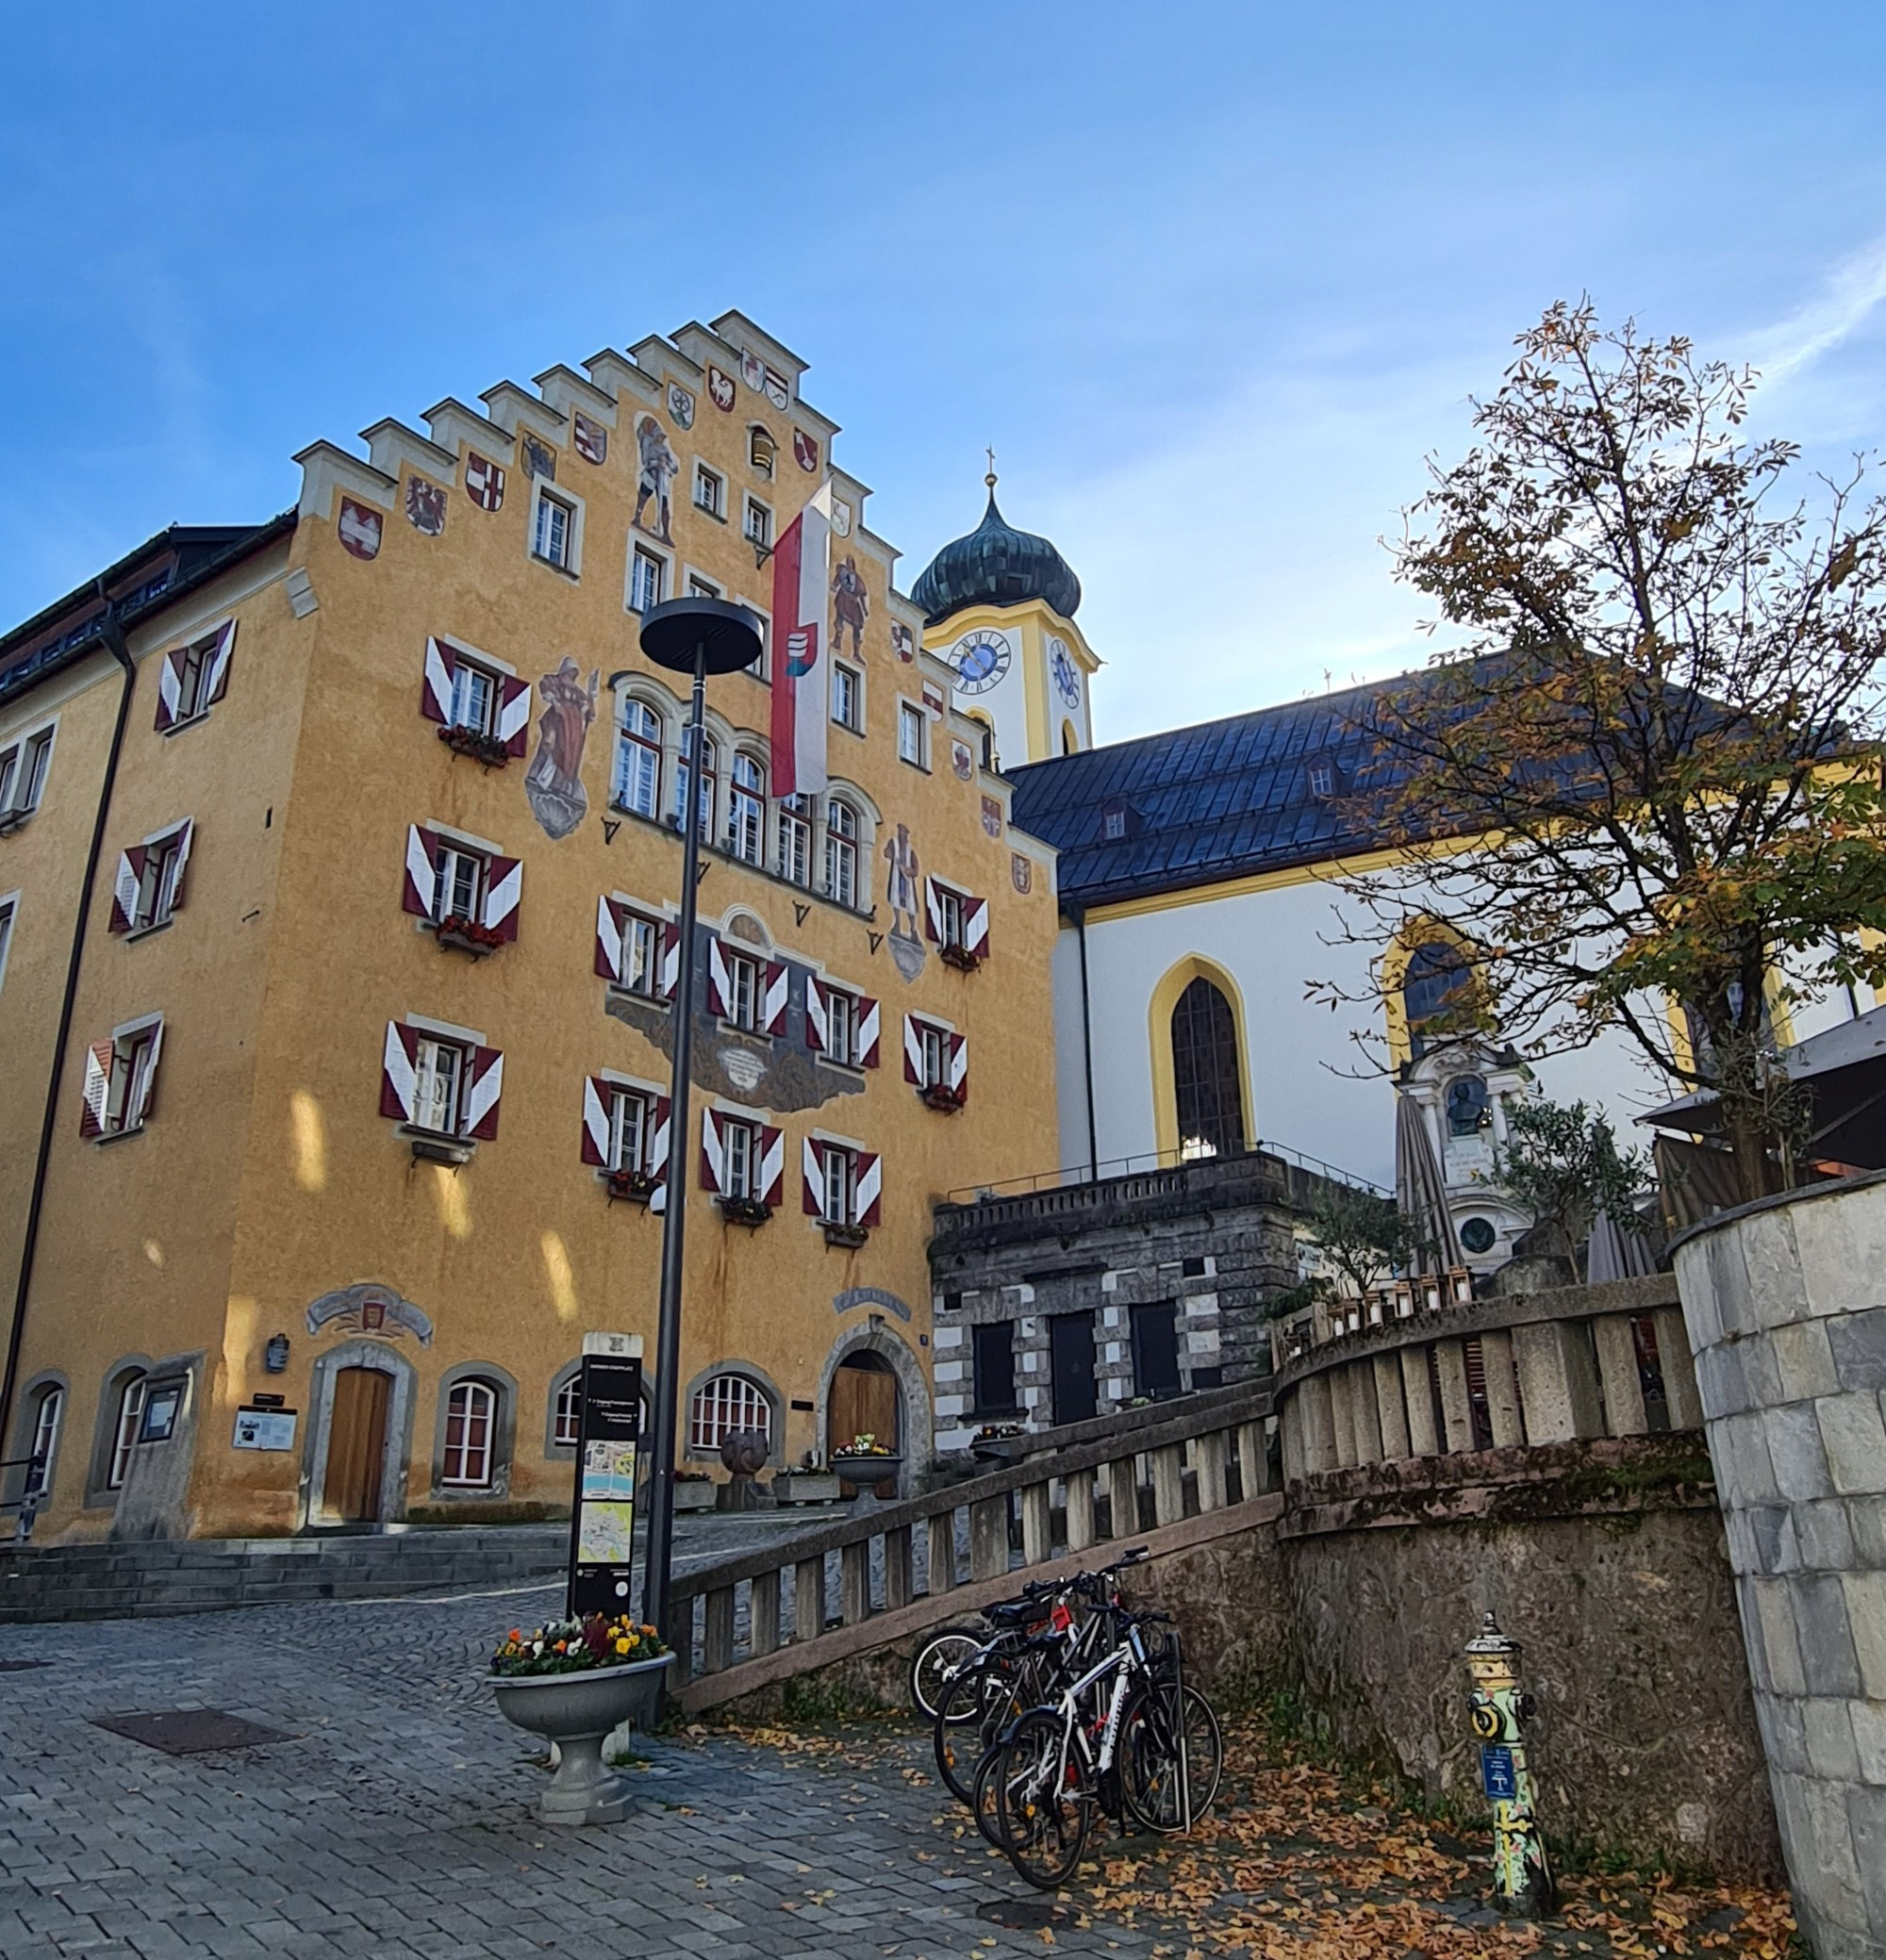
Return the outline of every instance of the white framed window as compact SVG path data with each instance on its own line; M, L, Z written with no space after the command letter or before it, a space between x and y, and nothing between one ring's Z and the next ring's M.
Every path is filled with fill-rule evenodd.
M0 830L10 828L25 819L40 806L48 774L55 730L47 726L0 750Z
M1102 821L1102 834L1106 841L1122 841L1127 836L1127 816L1124 810L1116 808L1103 811Z
M828 799L825 847L825 894L839 904L855 908L858 898L858 817L854 808L838 798Z
M1333 794L1334 778L1332 765L1327 762L1312 764L1309 769L1309 782L1312 795L1318 798L1328 798Z
M659 554L638 544L632 549L628 571L628 608L638 613L645 613L663 601L666 595L668 562Z
M898 738L900 760L920 768L927 766L927 717L921 706L902 700L899 704Z
M802 794L783 799L778 809L776 871L780 877L802 887L809 885L811 875L811 799Z
M846 1147L828 1144L822 1146L823 1170L822 1216L825 1223L840 1226L851 1226L856 1224L857 1152Z
M734 855L749 865L759 865L764 862L766 809L766 766L758 757L745 750L736 752L732 764L730 779L728 845Z
M538 488L532 549L534 556L556 568L574 574L577 569L579 521L576 508L563 497L539 485Z
M562 1384L557 1392L554 1410L552 1439L554 1446L573 1448L579 1444L581 1429L581 1375L580 1372Z
M120 1391L106 1479L107 1488L115 1491L123 1486L142 1417L149 1379L141 1372L124 1382Z
M42 1495L50 1483L63 1414L65 1396L64 1389L53 1383L40 1391L33 1425L33 1437L28 1454L40 1458L41 1467L39 1489Z
M848 1065L858 1065L857 1032L860 1013L857 996L842 989L827 987L821 990L825 1008L826 1023L825 1050L831 1060Z
M763 479L771 480L774 474L777 445L769 431L760 424L750 425L749 446L749 466Z
M608 1099L608 1143L606 1170L620 1172L658 1172L662 1166L647 1161L653 1129L653 1098L647 1091L611 1084Z
M456 1134L459 1095L464 1072L464 1050L458 1043L422 1034L417 1041L414 1070L415 1085L411 1121L415 1128L444 1135Z
M111 1038L95 1044L87 1051L80 1133L96 1139L132 1133L141 1128L150 1107L162 1040L163 1025L160 1015L116 1029Z
M722 955L726 976L725 1020L732 1025L749 1031L756 1030L760 994L758 966L756 961L742 954L727 951Z
M703 731L701 736L701 776L698 798L698 820L702 835L711 840L717 789L718 746L714 738ZM681 828L687 805L689 779L692 773L690 750L693 730L683 729L677 765L673 815L674 827Z
M488 866L484 856L453 840L442 840L437 852L434 917L439 923L480 920Z
M17 894L0 899L0 988L4 988L8 953L16 921L18 903Z
M620 984L624 990L646 998L658 998L661 993L660 969L663 935L660 922L650 916L629 910L623 915Z
M754 1183L761 1154L758 1126L741 1118L723 1116L719 1125L721 1152L721 1196L737 1199L750 1199L760 1195Z
M715 1375L696 1390L690 1399L688 1421L688 1446L691 1451L717 1453L727 1436L753 1430L771 1438L771 1405L762 1389L745 1375L728 1373Z
M649 704L632 698L624 702L619 733L612 799L616 806L651 819L658 816L664 733L662 719Z
M712 581L696 572L689 572L687 582L688 596L700 598L718 599L722 598L722 588Z
M917 1034L919 1061L919 1089L941 1086L946 1081L949 1057L949 1035L944 1029L932 1023L913 1017Z
M743 533L750 543L769 548L772 542L772 514L769 508L758 500L750 496L745 501Z
M487 1488L491 1484L498 1393L491 1384L473 1379L456 1382L448 1392L440 1479L441 1485L456 1488Z
M723 477L703 464L697 462L695 469L693 501L696 508L714 518L725 519L725 486Z
M493 733L501 692L497 676L460 655L454 661L451 696L448 707L450 725L488 735Z
M965 913L967 901L962 894L939 882L935 886L940 945L961 948L965 943Z
M770 685L770 626L769 616L749 601L741 601L748 611L753 615L757 623L759 635L759 650L753 662L740 671L764 684Z
M132 925L134 931L160 924L171 918L188 849L186 830L182 828L143 847L143 859Z
M858 670L842 663L834 662L832 684L832 720L853 733L863 733L863 676Z

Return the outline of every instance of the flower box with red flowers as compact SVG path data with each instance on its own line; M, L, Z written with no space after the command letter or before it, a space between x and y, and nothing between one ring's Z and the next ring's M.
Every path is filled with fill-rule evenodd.
M617 1169L604 1173L603 1180L612 1198L620 1197L645 1204L651 1200L660 1181L653 1174L640 1170Z
M861 1247L869 1241L869 1231L865 1226L828 1222L824 1226L824 1235L827 1244L852 1249Z
M753 1227L764 1225L771 1217L773 1208L765 1201L750 1197L721 1196L717 1201L723 1216L731 1222Z
M943 962L966 972L972 972L982 964L982 955L956 943L951 942L940 945L938 948L939 956Z
M436 930L438 941L441 946L467 951L475 958L484 956L505 942L504 932L469 917L447 917L438 923Z
M438 737L455 752L477 761L487 768L505 766L510 757L509 745L502 738L470 727L449 725L438 728Z
M923 1087L919 1092L920 1098L930 1109L948 1113L957 1112L965 1106L967 1099L967 1085L952 1088L946 1083L936 1082Z

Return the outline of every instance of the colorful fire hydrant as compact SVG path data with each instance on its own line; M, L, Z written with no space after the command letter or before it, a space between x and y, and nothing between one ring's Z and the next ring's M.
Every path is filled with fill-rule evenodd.
M1495 1902L1502 1911L1531 1917L1547 1916L1557 1908L1557 1896L1537 1819L1533 1786L1527 1761L1523 1725L1533 1714L1533 1698L1519 1688L1518 1643L1501 1635L1492 1611L1487 1611L1481 1633L1464 1649L1472 1680L1468 1699L1470 1722L1481 1748L1481 1789L1494 1805L1494 1847Z

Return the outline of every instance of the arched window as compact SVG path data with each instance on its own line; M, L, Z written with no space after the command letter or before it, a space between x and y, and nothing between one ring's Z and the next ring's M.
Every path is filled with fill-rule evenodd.
M1062 731L1062 751L1064 755L1071 755L1079 751L1079 737L1071 721L1064 720Z
M1189 981L1173 1009L1171 1023L1174 1091L1181 1157L1190 1159L1241 1154L1245 1147L1241 1067L1234 1016L1223 992L1201 975Z
M120 1379L117 1410L106 1480L107 1488L115 1491L123 1486L143 1412L148 1378L141 1372Z
M556 1394L553 1425L553 1443L559 1447L575 1447L580 1439L581 1375L579 1371L563 1383Z
M453 1385L448 1396L440 1484L457 1488L486 1488L491 1484L498 1392L489 1383L471 1378Z
M727 1435L757 1430L770 1440L771 1408L769 1399L755 1382L740 1375L727 1373L713 1376L696 1390L689 1403L688 1448L717 1452Z
M644 702L631 699L624 705L619 739L613 800L620 807L651 819L658 816L662 753L663 729L659 716Z
M835 797L827 804L825 868L825 894L843 906L855 907L857 891L858 832L859 822L856 810Z
M746 751L736 751L732 762L729 819L729 845L735 855L752 865L763 865L765 839L766 769L759 758Z
M50 1384L40 1391L34 1414L29 1455L41 1460L38 1489L42 1495L50 1486L62 1417L65 1395L64 1389L57 1384Z
M712 838L717 778L718 751L714 738L703 732L701 738L701 778L697 818L703 838ZM689 779L692 773L690 753L692 731L684 729L677 769L674 806L674 823L680 828L687 803Z
M1464 1031L1471 1002L1472 974L1467 957L1456 942L1445 939L1429 939L1416 946L1410 954L1402 980L1402 1000L1412 1060L1419 1060L1436 1040Z
M801 886L809 886L811 876L812 805L810 797L801 794L782 799L779 807L777 835L777 871L782 878Z

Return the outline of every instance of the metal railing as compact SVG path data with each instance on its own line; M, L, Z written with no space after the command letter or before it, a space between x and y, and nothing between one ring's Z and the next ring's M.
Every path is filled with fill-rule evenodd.
M1233 1166L1265 1158L1276 1159L1316 1176L1387 1198L1394 1194L1372 1181L1280 1144L1262 1142L1235 1156L1188 1154L1183 1149L1158 1151L1101 1161L1093 1166L1084 1164L953 1189L944 1194L943 1203L969 1206L982 1201L1067 1188L1089 1187L1114 1178L1164 1171Z
M24 1466L26 1471L21 1496L11 1499L0 1499L0 1510L17 1509L20 1514L16 1524L16 1541L23 1544L30 1541L37 1511L43 1499L48 1458L46 1452L40 1452L24 1458L0 1460L0 1472Z

